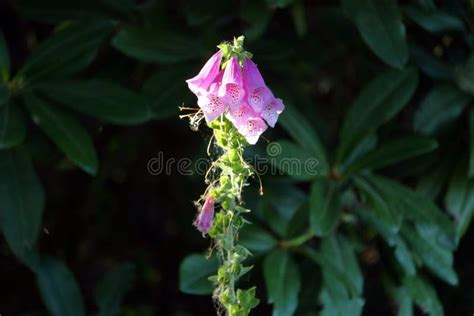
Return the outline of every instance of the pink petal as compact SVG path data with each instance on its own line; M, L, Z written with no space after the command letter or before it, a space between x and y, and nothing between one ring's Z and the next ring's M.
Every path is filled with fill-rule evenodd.
M231 109L238 107L241 103L244 97L245 93L243 86L242 71L238 60L236 57L232 57L229 61L225 69L218 95Z
M208 122L212 122L217 118L223 113L224 113L227 108L225 104L222 99L217 96L217 93L219 89L221 80L222 80L223 72L221 71L216 77L209 87L207 91L201 91L200 96L198 96L198 105L203 111L205 117Z
M248 101L249 103L256 112L261 112L265 105L269 103L274 97L272 93L269 88L265 86L261 86L248 93Z
M275 98L273 101L267 104L260 114L262 118L266 121L269 126L274 127L278 119L279 115L283 112L284 108L284 105L281 99Z
M260 136L267 128L267 126L263 120L261 119L259 114L253 111L252 107L247 104L243 103L240 107L234 110L230 110L227 115L227 116L237 129L239 133L243 135L250 144L255 144Z
M254 87L258 87L265 86L265 83L262 76L261 75L256 64L250 59L246 59L244 63L243 69L244 75L244 79L249 86Z
M243 72L244 78L244 85L246 93L248 100L248 102L256 112L261 112L265 105L270 102L274 97L270 89L266 86L264 81L257 67L253 61L249 59L245 60Z
M267 129L267 125L265 123L262 119L257 117L258 118L252 118L248 119L246 123L239 131L246 139L248 143L254 145L258 140L261 134Z
M226 104L214 93L208 93L203 95L198 98L198 106L203 110L205 118L208 122L212 122L222 114L224 113L227 108Z
M214 199L212 196L208 196L200 212L196 218L193 224L203 235L207 234L212 226L214 215Z
M230 109L227 116L232 123L233 123L236 128L239 128L239 126L245 124L247 120L251 117L255 117L257 116L251 108L251 107L244 103L242 103L238 108L234 109Z
M222 52L223 51L219 50L208 60L199 73L199 74L192 78L187 80L186 81L190 90L197 96L201 95L203 91L206 91L214 80L217 75L218 75L222 58Z

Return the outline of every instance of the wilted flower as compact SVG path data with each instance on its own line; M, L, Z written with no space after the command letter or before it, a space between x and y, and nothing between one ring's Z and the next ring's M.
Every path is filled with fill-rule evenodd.
M255 144L268 126L274 127L280 115L284 109L284 105L281 99L275 98L272 92L266 85L255 63L250 59L248 54L244 54L239 58L231 54L225 57L223 51L219 49L211 58L196 77L187 80L189 88L198 98L198 105L202 110L207 121L211 122L225 113L227 117L250 144ZM221 64L225 65L224 69L220 70Z
M203 235L203 236L207 234L211 227L213 222L214 214L214 198L211 196L207 196L207 197L200 211L193 224Z

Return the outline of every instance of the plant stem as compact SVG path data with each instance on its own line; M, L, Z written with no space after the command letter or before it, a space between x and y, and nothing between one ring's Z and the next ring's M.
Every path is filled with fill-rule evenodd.
M236 284L240 277L251 269L241 264L251 253L236 242L240 230L245 222L243 215L247 210L240 206L242 188L252 174L252 169L243 158L245 141L229 121L222 117L209 125L214 131L214 138L220 153L220 157L214 163L218 170L218 179L213 179L210 191L222 208L217 214L209 234L214 240L220 256L221 265L216 276L211 279L215 281L217 288L214 294L225 308L228 316L243 316L248 315L251 309L257 305L258 301L255 297L255 288L247 290L237 289Z

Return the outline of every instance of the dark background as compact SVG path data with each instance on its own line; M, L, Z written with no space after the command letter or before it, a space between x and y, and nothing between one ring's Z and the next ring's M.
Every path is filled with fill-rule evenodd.
M134 126L120 126L104 123L87 115L75 114L92 136L100 161L100 168L97 176L90 176L73 165L33 123L29 121L27 143L31 150L35 167L47 195L39 246L40 252L63 260L76 277L88 310L96 310L93 298L94 288L105 273L119 262L132 262L135 266L136 276L132 286L123 299L121 315L213 315L214 307L210 297L180 293L178 269L183 258L192 253L202 253L209 245L209 239L203 239L191 224L196 213L193 203L205 189L202 175L183 176L173 167L171 174L151 175L147 169L147 163L162 152L165 158L197 158L206 156L205 152L210 136L208 128L203 125L198 132L190 131L187 121L178 119L180 105L195 106L194 96L186 88L184 80L194 75L219 42L245 33L247 37L246 49L254 53L254 58L270 87L292 95L302 113L315 126L328 148L333 149L337 144L339 130L348 107L363 86L386 67L364 44L354 26L341 10L338 1L300 1L300 8L262 1L131 1L136 8L129 11L122 9L128 1L117 1L117 7L110 4L115 1L100 1L69 4L64 1L4 1L0 2L0 27L5 35L12 62L12 72L21 68L33 48L50 36L59 22L94 16L114 21L114 31L102 45L94 61L75 77L82 78L106 78L138 92L149 77L164 70L174 73L164 85L155 87L157 95L171 91L154 109L158 114L146 123ZM110 45L110 38L126 24L139 25L153 25L157 32L175 32L197 41L201 55L171 64L141 61L125 55ZM36 285L34 274L13 255L3 237L0 241L0 314L4 316L42 313L45 309ZM474 256L472 251L474 232L471 226L455 253L455 267L461 283L456 289L432 277L447 315L470 315L474 309ZM384 292L380 282L381 275L391 268L384 258L384 246L375 239L367 242L359 256L365 279L365 315L395 315L396 305ZM411 130L411 118L421 99L433 85L432 78L422 76L413 100L394 121L382 130L383 136L401 135ZM441 44L443 34L429 34L410 21L406 20L408 39L430 51ZM262 301L254 315L270 315L272 306L266 304L266 295L260 265L256 264L255 271L243 281L258 285L257 294ZM267 132L250 153L264 152L267 142L289 137L278 123L275 129ZM467 56L468 47L454 34L451 46L454 56L460 60ZM467 124L463 113L454 133L465 139ZM252 179L252 185L247 188L249 206L255 198L259 183ZM388 175L397 177L404 166L383 171ZM263 177L264 187L276 186L274 177ZM472 32L472 10L467 9L467 2L458 1L470 18ZM456 1L434 1L440 6L457 6ZM306 182L295 186L306 194L310 188ZM319 274L317 270L302 273L302 279ZM408 184L416 184L416 176L403 179ZM370 259L371 251L375 251L375 260ZM286 182L286 176L275 177ZM318 302L315 291L313 304Z

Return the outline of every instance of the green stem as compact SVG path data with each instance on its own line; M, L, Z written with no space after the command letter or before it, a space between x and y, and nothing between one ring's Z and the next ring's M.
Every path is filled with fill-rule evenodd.
M251 269L242 264L250 252L236 242L239 231L245 222L243 216L244 208L240 206L240 201L242 186L252 174L252 168L244 161L243 157L245 140L232 125L229 121L222 117L221 120L215 121L209 126L214 130L214 136L221 153L215 164L220 170L218 179L209 179L212 186L209 191L216 199L222 209L216 216L209 234L215 241L222 264L216 276L212 278L216 283L217 290L215 292L220 302L225 308L228 316L243 316L248 315L251 309L257 305L258 301L255 297L255 288L247 290L238 289L236 284L243 273Z

